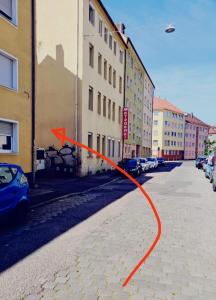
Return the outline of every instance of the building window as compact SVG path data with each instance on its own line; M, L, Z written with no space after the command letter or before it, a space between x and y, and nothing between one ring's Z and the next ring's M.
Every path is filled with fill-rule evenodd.
M123 63L123 52L124 51L120 50L119 55L120 55L119 60L120 58L120 63Z
M118 141L118 157L122 156L121 155L121 143L122 142Z
M104 136L102 136L102 154L105 155L106 155L106 137Z
M114 52L115 56L117 52L117 44L115 40L114 42Z
M102 93L98 92L98 102L97 111L100 116L101 114L101 94Z
M108 119L111 119L111 101L109 98L108 103Z
M104 96L103 99L103 116L106 117L106 96Z
M112 156L111 155L111 140L112 139L108 138L108 157Z
M100 35L101 37L102 35L103 27L103 23L101 19L99 19L99 26L98 31Z
M17 0L1 0L0 3L0 15L2 16L14 24L17 25Z
M154 120L154 125L158 126L156 125L158 125L158 120Z
M100 139L100 134L98 134L97 137L97 152L101 153L100 152L100 143L101 137Z
M89 148L93 148L93 134L89 132L88 135L88 146ZM93 155L91 151L88 151L88 156L90 157L94 156Z
M121 106L119 106L118 113L118 123L121 124Z
M112 49L112 35L110 33L109 38L109 48Z
M4 52L0 50L0 85L7 87L11 89L18 90L18 64L17 59Z
M115 155L115 140L112 140L112 157L116 156Z
M106 44L108 41L108 30L105 26L104 29L104 40Z
M88 106L89 110L93 111L93 89L90 85L89 88L89 99Z
M94 46L91 44L89 44L89 64L93 69L94 65Z
M117 71L113 70L113 87L116 88L116 72Z
M109 67L109 83L112 84L112 68L110 64Z
M104 60L104 79L107 80L107 62L108 61Z
M95 23L95 11L92 5L90 3L89 5L89 20L92 25L96 24Z
M113 101L112 108L112 120L115 121L115 104Z
M18 122L14 121L7 121L9 120L0 119L0 153L13 153L11 152L17 153L19 150L19 143L18 139L19 135L18 133L19 129L18 126Z
M102 72L102 56L99 52L98 57L98 72L101 76Z
M119 92L121 95L122 91L122 77L120 75L119 80Z

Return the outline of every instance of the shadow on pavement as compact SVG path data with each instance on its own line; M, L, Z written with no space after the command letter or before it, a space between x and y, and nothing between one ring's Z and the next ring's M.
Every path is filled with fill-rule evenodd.
M0 233L0 272L4 271L43 246L88 218L133 190L137 188L135 185L126 178L122 177L121 179L94 190L88 193L77 196L66 197L58 201L55 201L49 204L42 205L30 211L27 222L23 226L1 228ZM142 184L152 179L152 175L147 173L137 178L138 182ZM172 163L165 167L161 167L157 170L160 172L169 172L175 167L180 166Z

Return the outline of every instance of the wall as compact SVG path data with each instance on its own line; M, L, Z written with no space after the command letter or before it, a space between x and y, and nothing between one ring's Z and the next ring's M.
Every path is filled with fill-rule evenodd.
M18 84L18 91L11 90L7 88L0 86L0 118L13 120L19 122L19 152L11 154L0 154L0 161L2 162L13 163L21 165L24 171L28 173L32 171L31 162L31 109L32 105L31 82L31 0L26 0L24 1L18 1L18 26L13 25L3 17L0 15L0 48L18 59L18 73L19 77Z
M116 33L111 34L117 43L117 55L109 48L109 44L104 43L104 38L99 35L98 30L98 17L99 15L109 31L114 31L115 29L112 25L103 11L96 1L92 1L92 5L94 6L96 13L94 27L89 21L89 1L84 0L83 13L83 32L86 35L83 40L83 66L82 71L83 75L82 80L82 89L81 126L82 130L80 135L80 139L84 144L88 145L88 132L93 133L93 143L92 148L97 149L96 140L97 134L106 136L106 156L107 154L107 138L109 137L115 140L115 156L110 158L117 163L121 158L117 152L117 142L121 140L122 132L122 126L118 122L118 108L119 106L123 107L124 72L124 61L120 64L119 57L119 46L124 52L124 45ZM84 175L88 173L94 173L99 170L106 169L110 169L110 165L108 165L100 159L99 159L94 156L89 158L87 151L82 149L81 152L82 167L81 171L81 175ZM97 97L99 91L102 96L102 102L104 95L113 102L114 101L116 106L115 121L97 113ZM100 52L102 56L102 62L105 58L110 65L115 68L117 76L116 84L116 88L109 84L108 80L104 80L103 75L103 63L102 66L102 76L98 72L98 52ZM88 94L89 86L93 87L94 91L94 102L93 111L89 110L88 105ZM89 42L94 46L94 67L92 68L89 64ZM119 93L119 76L122 76L122 94ZM108 112L108 104L107 106L107 114Z
M76 120L75 115L76 108L75 103L76 96L77 52L77 1L65 0L45 0L41 1L36 1L36 16L37 18L36 27L37 36L36 75L36 143L37 147L47 147L51 145L60 146L59 142L51 133L51 128L64 127L67 129L67 135L71 137L75 137ZM80 82L81 80L79 76L79 94L81 91ZM80 14L82 17L82 5L80 5ZM81 24L79 29L82 30Z

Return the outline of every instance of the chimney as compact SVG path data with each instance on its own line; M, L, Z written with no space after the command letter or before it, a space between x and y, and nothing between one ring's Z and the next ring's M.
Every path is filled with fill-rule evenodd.
M56 46L56 62L62 65L63 67L64 65L64 52L63 48L61 44L57 45Z
M192 112L191 115L192 119L194 116Z
M116 24L116 26L119 32L123 34L125 34L125 30L126 28L124 24L122 23L118 23L120 24Z

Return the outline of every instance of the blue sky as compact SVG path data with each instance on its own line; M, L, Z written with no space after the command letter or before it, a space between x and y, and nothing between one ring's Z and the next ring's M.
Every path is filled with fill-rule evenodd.
M186 112L193 112L197 117L210 124L216 124L216 19L215 15L216 11L216 0L127 0L102 0L105 6L115 22L123 22L126 26L126 32L132 40L155 84L156 88L155 95L165 98ZM165 26L172 22L176 28L176 32L171 34L164 33Z

